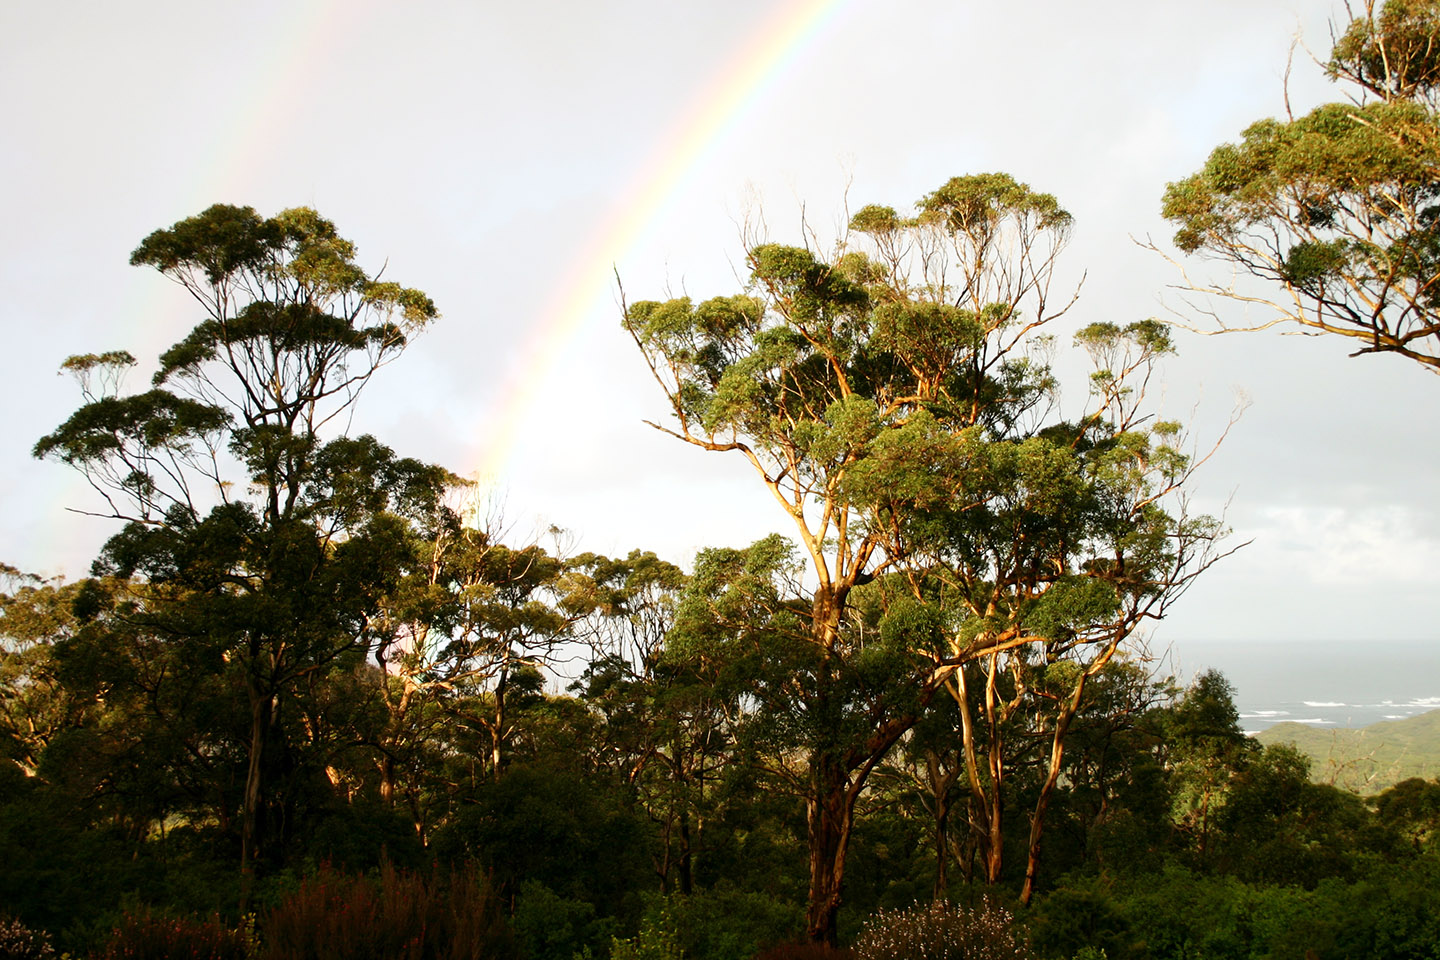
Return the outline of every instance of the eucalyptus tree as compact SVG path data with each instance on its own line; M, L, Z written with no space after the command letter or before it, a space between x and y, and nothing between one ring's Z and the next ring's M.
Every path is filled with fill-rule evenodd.
M1165 764L1170 776L1176 824L1193 840L1197 859L1203 866L1209 855L1216 812L1222 808L1234 779L1259 749L1259 743L1244 733L1234 701L1234 688L1220 672L1212 669L1199 674L1164 714L1165 740Z
M150 390L123 394L123 375L136 361L123 351L72 357L63 366L79 380L85 403L63 424L36 444L35 455L64 461L84 474L104 500L100 513L123 523L96 562L96 571L146 582L147 602L119 608L158 638L193 643L214 653L202 661L236 679L249 706L241 824L242 873L247 890L258 856L275 853L266 790L284 756L279 715L298 680L368 646L378 597L394 586L413 559L412 534L432 521L451 474L437 467L399 456L372 437L343 434L354 403L375 372L399 356L410 338L438 316L424 293L373 277L355 263L355 247L315 211L298 207L264 219L251 208L218 205L148 236L131 255L132 265L153 267L187 293L202 315L192 331L162 354Z
M413 608L395 662L408 690L418 683L449 692L448 709L454 719L484 731L491 777L499 779L505 765L505 748L514 724L507 708L511 682L526 670L536 670L566 633L571 619L558 607L557 587L565 565L538 544L510 548L483 531L460 526L427 545L426 563L417 571L425 589L418 608Z
M0 758L18 766L29 777L37 774L42 753L54 737L73 721L74 705L59 676L54 656L54 645L75 633L73 606L79 585L43 580L0 563L0 582L6 582L8 589L0 593Z
M1368 0L1336 39L1326 68L1331 79L1348 85L1348 101L1323 105L1302 116L1260 120L1243 130L1241 142L1216 147L1200 171L1167 187L1162 214L1176 224L1175 244L1185 253L1203 255L1266 283L1257 287L1187 279L1191 291L1264 306L1274 315L1245 330L1293 323L1304 331L1342 336L1354 347L1354 355L1395 352L1440 373L1440 120L1440 4L1432 0Z
M1003 865L1008 730L1016 719L1045 735L1032 758L1044 772L1031 815L1022 901L1033 894L1046 809L1064 768L1065 739L1091 679L1104 670L1127 638L1163 613L1217 557L1222 528L1210 517L1188 517L1178 493L1198 464L1179 448L1180 425L1154 419L1146 411L1144 392L1157 360L1172 349L1165 327L1151 320L1125 327L1099 322L1080 329L1074 340L1093 359L1091 402L1074 422L1055 419L997 430L961 421L958 430L917 417L887 440L894 449L864 465L852 480L857 496L866 497L893 533L885 545L910 585L911 602L940 604L952 621L934 662L962 666L950 673L946 683L961 707L962 739L971 797L970 810L987 881L998 882ZM911 450L929 446L949 459L939 471L912 457Z
M1072 219L1056 200L1000 173L954 178L921 200L913 217L882 206L863 207L831 254L771 243L747 243L750 284L743 293L694 304L688 299L629 304L624 321L669 400L673 423L656 427L694 446L745 457L788 516L809 565L805 610L798 616L815 655L813 701L820 714L842 691L847 659L863 647L845 640L854 590L891 573L904 585L891 592L880 635L902 636L915 673L913 707L878 718L863 746L815 742L809 751L810 937L832 940L854 804L874 766L914 721L913 709L948 684L968 718L978 696L993 723L1004 655L1029 647L1032 662L1049 665L1074 651L1094 649L1057 703L1052 762L1058 767L1069 705L1124 638L1163 610L1210 560L1219 525L1165 511L1194 466L1178 449L1179 427L1146 419L1143 391L1155 359L1170 349L1160 324L1093 325L1080 338L1100 363L1092 381L1095 400L1075 422L1059 418L1045 332L1075 303L1076 291L1055 295L1058 258L1068 239ZM987 877L998 879L1000 814L992 798L981 830L994 841ZM972 749L966 756L973 791L997 784L1004 771L982 769ZM987 664L981 691L968 689L962 665Z
M581 615L572 636L589 647L592 659L573 688L600 717L596 739L600 762L633 791L660 835L651 859L663 889L688 895L694 892L697 863L707 850L706 824L715 819L719 783L733 763L734 696L717 677L713 659L699 660L677 655L671 636L689 579L680 569L651 553L634 550L624 560L586 553L570 560L565 578L565 608Z

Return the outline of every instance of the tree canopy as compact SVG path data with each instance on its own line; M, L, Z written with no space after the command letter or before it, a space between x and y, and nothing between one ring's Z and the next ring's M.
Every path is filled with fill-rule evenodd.
M170 675L201 664L243 685L250 703L241 851L247 883L255 863L280 837L283 805L268 791L290 764L281 721L291 689L300 679L367 648L378 599L404 576L413 540L441 519L441 497L454 478L440 467L401 457L371 436L345 436L342 419L374 372L402 352L408 339L438 315L423 292L373 278L354 262L355 247L313 210L298 207L264 219L248 207L216 206L147 237L131 256L131 264L153 267L186 291L205 314L189 334L162 354L149 391L121 394L122 375L136 360L124 350L73 357L62 366L79 380L85 403L63 424L36 444L35 456L56 458L82 471L124 527L108 541L95 569L119 584L91 613L91 633L121 633L162 655Z
M1244 130L1240 143L1218 146L1200 171L1167 187L1161 212L1176 225L1175 243L1184 253L1206 255L1265 282L1278 295L1244 285L1189 283L1190 290L1268 306L1276 315L1249 330L1290 322L1307 331L1344 337L1356 354L1396 353L1440 373L1440 128L1436 97L1440 66L1440 6L1431 0L1367 0L1362 12L1339 33L1326 66L1329 76L1354 91L1348 102L1325 104L1302 116L1260 120Z
M1165 327L1152 321L1087 326L1076 339L1097 363L1086 412L1070 422L1055 415L1057 384L1046 359L1048 329L1076 300L1052 291L1072 220L1056 199L1000 173L954 177L920 200L912 217L878 204L860 208L831 254L754 239L745 247L751 282L743 292L695 304L687 298L631 303L624 321L669 400L674 425L658 428L700 448L745 456L789 517L816 582L803 603L784 597L818 658L811 694L820 710L859 651L853 593L874 584L880 595L878 629L909 662L921 703L948 683L964 699L963 667L989 657L989 679L982 697L994 718L1001 653L1012 666L1053 664L1073 651L1090 650L1080 677L1099 669L1126 636L1154 617L1211 561L1220 530L1215 521L1166 512L1195 464L1177 446L1179 427L1143 411L1144 386L1155 360L1172 349ZM874 765L914 721L914 711L893 698L887 709L870 712L872 736L848 743L822 737L810 742L811 936L831 939L854 799ZM989 806L999 803L999 753L985 774L970 750L970 779L977 792L994 783ZM991 869L999 877L999 815L992 815ZM1022 679L1020 697L1039 685Z

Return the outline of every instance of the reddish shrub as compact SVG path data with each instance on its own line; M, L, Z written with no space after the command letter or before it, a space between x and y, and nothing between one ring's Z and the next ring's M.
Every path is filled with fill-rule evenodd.
M207 920L180 919L154 916L147 913L126 915L115 929L98 956L99 960L247 960L247 939L243 931L228 928L217 916Z
M387 863L375 879L337 873L327 867L303 882L295 893L260 919L264 960L508 960L514 955L511 937L487 883L472 873L423 876L396 870Z

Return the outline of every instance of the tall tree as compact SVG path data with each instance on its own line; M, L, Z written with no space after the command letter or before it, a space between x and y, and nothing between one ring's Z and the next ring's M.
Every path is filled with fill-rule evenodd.
M623 559L584 554L570 561L565 579L565 607L583 615L573 635L592 649L592 659L575 688L603 722L598 726L600 757L617 781L630 787L660 833L652 861L663 890L689 895L695 891L696 867L706 848L705 825L714 808L713 795L729 763L734 699L721 689L712 671L666 647L687 578L681 570L650 553L636 550Z
M1000 880L1005 844L1007 758L1035 750L1043 773L1031 817L1022 900L1028 901L1034 889L1046 809L1064 768L1065 739L1090 683L1135 631L1161 616L1215 558L1219 524L1207 517L1187 517L1176 495L1197 464L1178 449L1179 424L1155 421L1145 410L1144 391L1158 358L1171 351L1167 330L1154 320L1122 327L1106 323L1088 324L1074 338L1094 362L1091 403L1075 422L1018 421L983 430L964 424L949 441L950 470L927 470L905 450L879 465L865 487L882 513L892 518L889 552L905 558L901 564L915 600L942 604L956 623L936 663L977 662L974 670L956 669L948 686L960 705L972 816L987 881ZM1021 743L1018 754L1007 748L1007 730L1015 724L1044 733L1045 745ZM901 445L936 444L943 436L934 425L920 422Z
M1077 423L1052 422L1055 382L1044 359L1046 326L1069 309L1075 295L1051 296L1072 219L1056 200L1000 173L954 178L921 200L912 218L880 205L861 208L831 255L772 243L747 243L751 286L738 296L634 303L624 321L669 399L675 425L656 427L694 446L744 456L790 518L810 568L803 632L815 652L813 707L826 717L845 695L848 655L863 648L845 638L854 590L888 573L904 573L910 598L886 616L925 665L915 705L926 701L965 664L1029 645L1052 644L1048 657L1078 645L1115 644L1162 610L1209 561L1217 525L1170 516L1159 504L1182 485L1193 465L1176 450L1177 426L1146 423L1139 407L1153 358L1169 349L1159 324L1091 327L1084 344L1106 361L1094 379L1098 403ZM855 803L869 773L915 719L912 709L877 716L863 745L816 742L809 749L810 937L832 940Z
M1324 105L1301 117L1260 120L1244 130L1241 143L1218 146L1198 173L1168 186L1161 210L1178 227L1174 242L1184 253L1205 255L1267 283L1268 287L1230 282L1186 281L1192 291L1270 307L1276 314L1251 330L1285 323L1347 339L1355 354L1396 353L1440 373L1440 150L1440 120L1436 111L1440 85L1440 4L1434 0L1366 0L1361 11L1339 34L1326 67L1331 79L1348 85L1350 101Z
M204 313L200 323L162 356L150 390L122 396L121 379L135 358L121 351L70 358L64 365L80 382L85 402L66 422L35 445L36 456L56 458L80 470L104 498L106 515L125 523L96 562L96 571L148 580L146 603L125 608L155 635L212 647L216 668L237 671L248 702L249 726L241 817L242 871L247 889L257 858L269 852L266 786L285 761L278 718L296 681L367 645L378 597L395 583L410 560L409 531L435 517L441 491L453 478L443 469L398 456L370 436L345 437L346 417L374 373L401 353L410 337L438 315L424 293L373 277L355 263L355 247L313 210L298 207L264 219L249 207L217 206L148 236L130 257L133 265L154 267L185 290Z
M1221 672L1211 669L1198 675L1164 715L1165 739L1165 762L1170 774L1176 819L1181 829L1192 837L1199 862L1204 865L1209 853L1216 811L1221 808L1233 780L1259 748L1259 744L1242 731L1238 709L1234 703L1234 688Z

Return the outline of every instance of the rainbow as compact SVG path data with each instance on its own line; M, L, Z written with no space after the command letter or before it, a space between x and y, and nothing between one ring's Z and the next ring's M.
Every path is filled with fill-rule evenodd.
M615 204L613 214L597 229L569 269L556 297L546 306L502 392L502 406L487 417L488 429L478 446L474 476L484 487L496 483L525 427L525 421L556 362L584 324L602 314L614 323L614 266L627 251L636 246L711 153L738 126L754 106L853 0L787 0L742 44L723 69L684 109L681 120L659 144Z
M614 323L613 266L637 245L712 154L853 0L782 0L725 62L725 67L686 104L676 125L660 140L565 273L554 298L544 306L500 392L501 404L487 415L478 436L463 454L483 487L497 483L526 427L526 421L560 356L586 323L602 318ZM185 216L231 194L246 171L259 163L255 152L268 142L263 131L293 106L287 103L290 92L303 85L303 73L314 69L311 39L341 27L342 0L306 0L292 4L283 28L272 31L273 43L259 61L274 65L258 83L217 142L205 151L217 161L199 166L205 173L193 183L180 205ZM152 322L173 303L168 285L155 283L132 295L124 313L140 319L141 342L125 345L141 353L156 352L170 343L163 336L165 325Z

